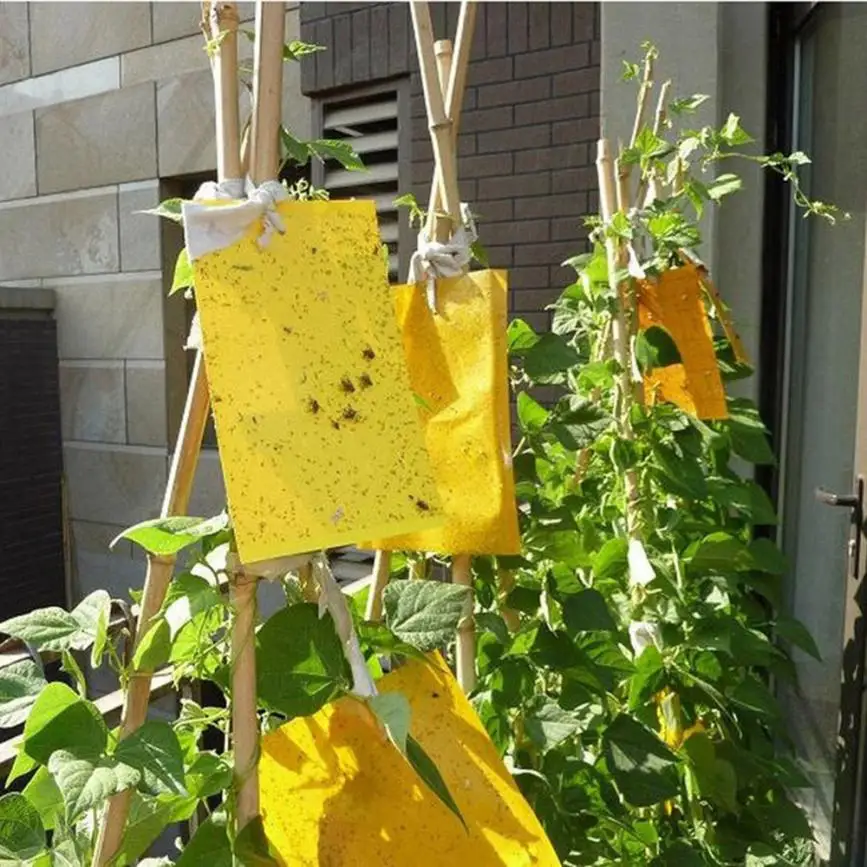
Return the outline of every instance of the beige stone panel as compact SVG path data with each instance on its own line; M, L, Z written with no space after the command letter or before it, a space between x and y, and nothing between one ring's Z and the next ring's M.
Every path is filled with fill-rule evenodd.
M12 82L27 77L30 73L28 18L27 4L23 2L2 2L0 6L0 83Z
M61 412L61 432L64 440L122 443L126 441L126 422L123 361L111 362L60 362L59 377Z
M39 192L46 194L155 177L156 173L156 141L154 85L148 83L36 110L36 137Z
M0 207L0 236L3 248L0 258L0 280L32 279L38 277L54 277L112 272L118 269L117 191L101 189L57 198L20 201Z
M126 366L126 401L127 435L129 444L160 446L165 447L167 439L166 398L166 373L164 361L127 361Z
M159 173L162 178L190 173L215 170L216 163L214 107L214 99L212 77L208 70L160 81L157 85L158 145Z
M34 135L34 118L30 111L4 117L0 122L0 152L3 156L4 163L0 176L0 200L4 201L36 195L36 165ZM0 34L2 34L2 6L0 6ZM2 47L0 47L0 58L2 58Z
M301 94L301 83L300 62L288 62L284 64L282 114L283 123L298 139L309 139L313 137L311 100ZM286 42L300 39L300 22L299 11L297 7L287 11L285 35Z
M82 443L65 443L64 448L64 466L68 487L69 512L72 519L127 526L158 515L166 482L166 455L163 449L144 447Z
M209 60L205 48L205 42L202 35L198 34L193 36L157 44L121 56L121 81L125 88L142 82L158 80L168 74L179 76L209 68ZM176 4L155 4L155 15L158 7ZM198 10L198 4L179 4L195 6Z
M151 38L150 2L36 2L28 4L30 8L31 55L34 75L40 74L128 51L149 43Z
M195 2L154 2L153 7L153 43L159 43L199 33L202 15L200 3ZM241 22L253 20L255 4L251 2L237 3Z
M157 181L135 184L121 185L119 191L120 261L121 270L125 272L149 270L157 270L161 267L160 246L160 218L139 212L156 206L159 202L159 189Z
M57 299L56 311L59 355L60 359L161 359L163 352L162 310L162 281L160 276L113 275L96 281L60 281L52 283Z
M192 515L207 517L217 514L226 507L226 496L222 472L217 449L204 449L201 454L198 463L188 511Z

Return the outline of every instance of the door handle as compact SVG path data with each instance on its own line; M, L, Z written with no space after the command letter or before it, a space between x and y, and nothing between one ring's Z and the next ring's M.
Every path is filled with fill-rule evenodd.
M851 522L855 528L853 559L853 577L857 580L860 574L860 559L862 535L865 531L864 520L864 478L859 476L854 491L850 494L838 494L820 487L816 489L815 494L816 500L826 506L851 509Z

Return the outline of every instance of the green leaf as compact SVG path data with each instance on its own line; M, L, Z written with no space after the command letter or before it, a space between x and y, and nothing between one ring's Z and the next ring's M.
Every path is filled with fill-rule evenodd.
M655 646L649 646L642 651L635 661L635 674L630 680L629 709L635 710L643 705L653 693L658 692L664 683L665 675L665 670L661 653Z
M169 626L171 640L174 641L183 628L201 614L211 611L217 612L224 604L223 597L215 587L202 577L190 573L186 573L177 577L170 585L165 602L164 617Z
M778 617L775 623L775 633L817 660L821 662L821 655L818 647L813 637L805 625L797 619L785 617Z
M549 413L528 394L524 392L520 392L517 397L517 413L519 422L523 431L530 433L540 430L544 425L548 418Z
M356 629L359 639L362 643L376 653L393 655L416 659L423 662L428 662L427 656L417 648L400 639L383 624L367 621L363 621L357 624Z
M421 779L448 809L459 819L465 830L468 829L459 808L436 765L424 749L411 735L407 735L407 759Z
M26 720L41 690L47 685L41 668L29 658L0 669L0 728L11 728L19 725Z
M0 797L0 856L14 859L18 863L24 862L37 856L46 848L44 829L38 812L21 793L9 793Z
M169 291L169 296L194 285L194 274L193 270L186 247L180 251L174 267L172 286Z
M51 683L41 691L25 723L23 735L23 748L27 754L41 764L47 764L52 753L65 747L73 747L78 754L94 757L101 755L107 744L108 730L97 707L79 696L63 683Z
M489 258L486 250L478 240L471 242L470 251L472 259L480 264L484 268L489 268Z
M280 134L286 157L301 166L306 165L310 157L310 151L308 145L295 137L288 129L281 127Z
M472 593L469 587L426 580L413 581L396 581L387 585L383 593L383 601L386 623L396 636L423 651L428 651L447 644L453 637L459 623L465 614Z
M759 420L743 415L733 413L724 425L728 431L734 453L748 462L758 465L775 465L775 458L768 441L766 430Z
M754 525L777 525L777 517L773 504L768 495L762 487L752 480L733 482L726 479L709 479L708 484L708 489L715 501L726 507L734 510Z
M101 612L110 608L110 596L105 590L97 590L86 597L76 608L69 612L57 607L37 609L27 614L12 618L0 624L0 633L4 633L33 645L38 650L61 652L65 650L84 650L91 646L96 637Z
M234 854L239 863L245 867L279 867L279 863L275 858L265 832L264 826L261 816L257 816L245 825L238 833L234 840L233 847Z
M531 346L523 354L525 372L532 380L543 381L562 373L574 367L580 363L581 359L577 351L560 336L549 332L544 334Z
M678 781L675 769L677 759L675 754L650 730L628 716L620 714L605 731L603 741L606 761L614 780L626 801L636 807L650 806L675 796L678 791Z
M707 190L709 197L714 201L719 201L724 197L741 189L742 187L742 182L741 178L733 174L722 174L715 179L708 185Z
M742 682L737 685L730 695L732 701L750 710L767 717L780 718L781 712L778 704L766 686L754 676L748 675Z
M311 141L307 143L309 151L323 162L332 159L340 163L343 168L350 171L367 171L359 156L353 149L348 141L340 140L329 140L321 139Z
M169 660L171 649L171 629L165 618L161 616L152 622L136 648L133 658L133 669L137 671L152 672L166 664Z
M23 742L17 745L15 759L6 778L5 783L8 788L13 782L31 773L39 767L39 763L25 752Z
M288 717L305 716L312 714L350 685L341 643L330 616L319 617L317 604L303 603L282 609L270 617L258 632L256 639L258 696L263 705Z
M86 697L87 689L86 681L82 670L72 653L68 651L64 650L61 655L61 670L68 675L76 686L79 694L84 698Z
M160 556L170 556L198 542L205 537L225 530L229 523L226 512L209 519L181 516L175 516L145 521L128 528L118 535L111 543L112 548L120 539L126 539L137 544L150 554Z
M569 594L562 603L564 622L569 633L573 635L580 632L608 630L616 630L617 626L610 612L605 599L599 591L592 589L587 589L575 594Z
M675 115L688 114L693 112L710 98L705 94L694 94L688 97L676 98L669 105L670 112Z
M641 370L645 371L656 368L661 368L682 362L679 351L672 337L664 328L657 326L652 326L647 329L639 332L636 343L636 359Z
M721 130L721 135L723 139L729 146L734 147L745 144L749 144L753 141L752 137L743 130L740 125L740 119L738 115L730 113L724 125Z
M179 224L183 221L181 208L184 200L180 198L170 198L162 202L155 208L142 210L135 213L152 215L166 218Z
M598 579L618 578L623 576L628 568L628 544L625 538L616 537L608 540L593 558L592 563L593 574Z
M91 667L95 669L100 667L104 656L108 648L109 642L108 628L109 626L111 606L100 609L97 619L94 640L91 650Z
M294 40L283 46L283 57L284 61L298 61L302 57L326 50L325 46L303 42L298 40Z
M405 755L407 751L407 740L409 733L411 714L410 703L402 693L382 693L368 699L368 704L385 729L392 743Z
M62 795L55 781L46 767L38 767L33 777L29 780L22 793L38 812L45 830L51 830L55 827L58 817L63 815L63 800Z
M233 856L227 829L225 816L220 814L213 814L207 820L200 825L195 834L185 848L177 862L175 867L233 867Z
M66 809L66 821L72 823L88 811L100 806L111 796L138 784L141 778L140 772L115 760L111 757L103 757L97 760L77 757L75 753L63 749L54 751L48 762L48 768L61 791Z
M111 863L112 867L137 863L142 867L147 861L137 861L153 844L168 825L175 821L178 799L172 798L166 800L145 796L135 791L132 796L128 818L120 847Z
M202 799L210 797L230 787L232 778L232 767L222 758L212 753L205 752L199 754L187 770L185 778L185 787L191 797Z
M118 745L113 755L118 761L139 771L147 782L150 777L166 790L173 793L185 794L184 779L184 762L181 747L176 734L171 725L160 721L147 721Z
M759 538L752 541L749 546L749 553L752 558L754 568L773 575L780 576L785 574L787 567L786 558L773 541L767 538Z
M695 548L689 560L691 566L700 570L729 572L749 570L753 565L753 560L747 547L739 540L724 532L716 532L704 537Z
M532 328L531 326L521 319L516 319L510 322L507 331L508 349L509 353L521 357L538 342L540 338Z
M554 702L549 700L537 710L528 713L524 719L525 732L536 744L539 748L545 751L552 749L577 732L580 727L580 720Z

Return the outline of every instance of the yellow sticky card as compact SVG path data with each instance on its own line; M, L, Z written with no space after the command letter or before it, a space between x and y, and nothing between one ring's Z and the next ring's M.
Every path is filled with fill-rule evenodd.
M441 528L366 542L362 546L390 550L420 550L448 554L519 554L520 544L511 457L507 347L507 274L502 271L483 271L436 282L436 313L430 310L423 286L403 285L395 288L395 304L413 389L421 399L425 439L448 522Z
M473 867L559 867L559 861L536 816L522 796L470 704L440 657L433 655L430 666L414 660L376 683L382 693L400 692L410 701L412 734L436 764L467 825L468 831L428 788L388 740L365 704L350 698L340 699L311 717L296 719L264 738L259 768L262 815L267 836L282 864L298 867L373 867L378 864L399 867L436 867L466 865Z
M372 201L343 202L281 202L278 207L285 229L261 243L262 223L258 220L238 243L200 256L193 263L205 358L221 460L236 539L243 563L356 542L365 536L416 531L442 523L441 508L402 351Z
M653 325L661 326L669 332L680 353L682 364L681 369L661 377L655 376L660 370L651 371L649 386L657 388L658 395L700 418L721 419L728 416L725 393L713 345L712 333L702 298L702 289L699 272L695 266L687 265L679 268L665 271L657 281L643 281L638 284L638 307L640 328L646 329Z

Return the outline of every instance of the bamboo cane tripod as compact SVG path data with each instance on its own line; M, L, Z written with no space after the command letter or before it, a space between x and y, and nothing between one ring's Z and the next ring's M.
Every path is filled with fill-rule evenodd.
M427 236L445 242L460 225L461 220L457 165L457 138L460 115L467 78L477 9L474 0L465 0L461 4L454 48L449 40L435 41L428 2L412 2L410 6L428 122L434 154L434 166L426 228ZM475 687L475 633L471 600L457 633L457 679L466 693ZM390 554L386 551L376 551L373 576L368 598L366 617L370 620L379 620L382 615L382 592L389 580ZM452 583L472 587L471 556L459 554L452 557Z
M258 813L258 785L254 770L258 739L255 698L255 661L250 622L255 620L255 578L240 569L233 577L233 601L236 611L233 641L233 681L252 681L252 689L241 689L241 700L233 703L236 781L239 777L236 812L239 829ZM251 169L251 177L257 183L276 176L279 166L278 133L280 123L284 3L257 0ZM207 30L216 45L212 69L214 77L218 180L223 181L242 177L240 135L237 42L238 16L236 3L211 2ZM198 350L160 514L161 518L184 514L187 509L209 410L209 394L202 350ZM175 556L149 556L135 642L139 644L148 626L163 605L175 565ZM128 789L112 798L103 819L94 860L96 867L107 865L121 846L133 792ZM120 738L128 737L144 723L148 710L152 671L137 671L132 674L123 709ZM254 737L250 737L251 719Z

